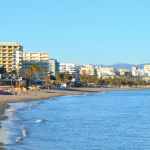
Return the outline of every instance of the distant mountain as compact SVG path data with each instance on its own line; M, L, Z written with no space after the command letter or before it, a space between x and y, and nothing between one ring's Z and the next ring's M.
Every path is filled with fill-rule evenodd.
M150 63L140 64L137 65L124 63L115 63L111 65L99 65L97 66L106 67L112 67L118 69L126 69L130 71L132 70L132 67L138 67L139 69L143 69L145 64L148 65L150 65Z

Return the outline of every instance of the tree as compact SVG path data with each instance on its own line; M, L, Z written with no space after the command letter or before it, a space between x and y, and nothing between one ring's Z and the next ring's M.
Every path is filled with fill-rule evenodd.
M43 67L42 70L43 73L45 74L47 70L47 68L45 67Z
M65 79L64 78L64 74L61 73L60 76L61 85L63 83Z
M0 66L0 74L2 74L6 73L6 69L3 65L1 68Z
M66 82L67 82L69 74L68 70L67 72L65 72L63 73L63 77L65 81Z
M17 75L17 71L16 70L12 70L11 73L12 74L13 74Z
M30 87L31 85L31 79L33 71L32 67L30 67L30 69L29 67L27 71L30 76Z
M26 80L29 79L30 79L30 75L29 75L27 70L29 69L20 69L20 73L19 73L22 78Z
M129 77L133 78L131 77L133 77L132 72L131 70L126 76Z
M75 78L75 74L73 73L71 75L73 80Z
M37 66L36 64L32 64L31 66L34 73Z
M79 79L80 75L78 72L76 75Z
M71 83L72 77L70 74L68 77L68 81L69 79Z
M40 70L39 66L36 66L34 70L36 72L34 72L36 76L36 84L37 82L38 77L40 74Z

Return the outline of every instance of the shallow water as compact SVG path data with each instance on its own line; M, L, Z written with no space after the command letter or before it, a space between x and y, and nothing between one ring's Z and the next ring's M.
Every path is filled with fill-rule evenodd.
M2 121L2 128L0 132L0 141L7 144L5 148L13 150L83 150L94 150L98 149L103 150L128 150L132 149L139 150L150 150L150 90L141 90L139 91L114 91L91 94L88 94L76 96L66 96L54 98L50 100L26 102L18 103L11 104L11 108L5 112L10 116L7 120ZM15 142L19 137L23 137L20 142ZM26 130L22 132L22 126ZM26 133L23 135L22 133Z

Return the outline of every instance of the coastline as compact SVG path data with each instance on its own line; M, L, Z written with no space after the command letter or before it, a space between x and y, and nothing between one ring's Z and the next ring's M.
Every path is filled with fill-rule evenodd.
M55 89L45 90L30 92L30 94L21 96L13 95L0 95L0 120L3 120L7 118L7 116L3 116L4 114L5 109L8 109L10 107L8 103L23 102L31 101L42 100L51 98L56 97L68 95L82 95L86 93L95 93L105 91L121 91L138 90L146 90L150 89L150 87L143 87L137 88L129 87L127 88L80 88L62 89ZM4 148L0 147L0 149L1 150L5 150ZM4 145L1 143L0 143L0 146ZM0 127L1 129L1 124Z

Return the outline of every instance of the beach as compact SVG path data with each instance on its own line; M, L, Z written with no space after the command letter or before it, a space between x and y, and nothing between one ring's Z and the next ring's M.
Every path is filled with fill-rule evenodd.
M62 89L52 89L48 90L32 91L26 93L26 95L0 95L0 120L3 120L7 118L7 116L3 116L5 109L9 108L9 105L7 103L31 101L37 100L41 100L48 99L53 97L57 97L67 95L81 95L85 93L93 93L105 91L119 91L136 90L143 90L150 89L150 87L144 87L136 88L130 87L132 88L127 87L129 88L80 88ZM3 148L0 148L0 150L2 149L3 150Z

